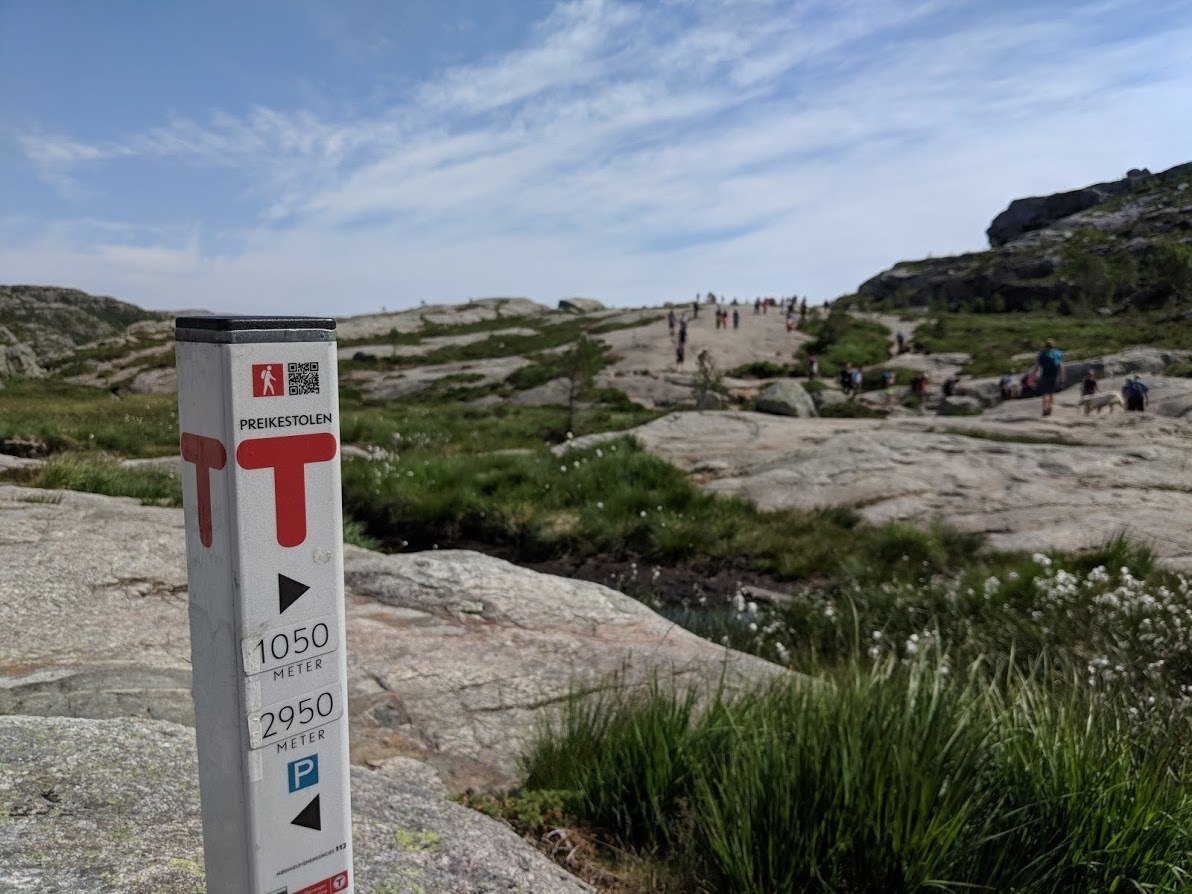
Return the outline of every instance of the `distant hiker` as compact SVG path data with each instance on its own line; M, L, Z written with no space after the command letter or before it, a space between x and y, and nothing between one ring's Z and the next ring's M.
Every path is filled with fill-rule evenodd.
M720 311L718 307L714 309L714 328L719 329L721 324L721 320Z
M815 380L819 371L817 355L811 354L808 357L808 380Z
M845 367L841 369L838 377L840 386L846 393L850 390L852 378L852 364L848 363Z
M687 336L687 322L686 315L683 315L680 320L679 325L679 336L678 340L680 345L686 344Z
M740 315L738 310L735 307L732 313L732 319L733 329L736 330L739 328Z
M697 320L699 311L699 303L698 298L693 302L693 313L692 318Z
M671 337L673 338L676 326L676 316L672 308L668 312L667 316L668 330Z
M792 313L788 311L785 322L786 331L789 333L793 331L794 327L794 318Z
M755 299L754 306L754 315L761 315L761 301L760 297Z
M893 402L895 375L892 371L887 369L881 373L881 385L885 395L885 402L888 407Z
M851 394L854 398L858 396L862 388L863 376L862 370L858 367L852 371L851 382Z
M1012 399L1014 395L1013 390L1013 372L1007 371L999 380L999 387L1001 398L1003 401Z
M808 309L806 298L803 298L800 304L799 316L800 324L804 322L806 318Z
M1100 389L1093 370L1089 369L1086 374L1081 386L1081 395L1086 396L1098 393Z
M1055 338L1048 338L1043 349L1037 356L1035 366L1039 376L1036 388L1042 399L1042 416L1050 416L1053 410L1054 394L1063 387L1064 366L1063 361L1063 353L1055 347Z
M1128 380L1122 390L1126 405L1126 411L1143 412L1149 403L1148 387L1141 381L1139 373L1135 373L1132 378Z
M900 354L904 352L905 338L906 340L905 334L900 330L896 335L897 349L897 353Z
M685 335L682 335L676 346L676 364L680 366L683 364L685 357Z
M770 303L770 299L768 297L762 301L762 314L766 315Z
M954 393L955 387L958 383L960 379L955 375L948 377L943 384L942 390L945 397L952 397Z

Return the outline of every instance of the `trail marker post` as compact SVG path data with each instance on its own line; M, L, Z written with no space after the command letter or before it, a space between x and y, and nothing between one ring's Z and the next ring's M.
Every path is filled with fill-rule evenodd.
M178 388L187 548L192 665L207 885L212 894L340 894L353 891L337 378L334 320L318 318L274 317L180 317L176 322Z

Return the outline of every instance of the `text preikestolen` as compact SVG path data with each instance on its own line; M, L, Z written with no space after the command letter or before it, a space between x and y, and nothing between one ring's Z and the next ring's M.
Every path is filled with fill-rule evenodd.
M300 426L326 426L332 424L332 414L322 413L267 417L245 418L239 419L239 430L259 430L288 428Z

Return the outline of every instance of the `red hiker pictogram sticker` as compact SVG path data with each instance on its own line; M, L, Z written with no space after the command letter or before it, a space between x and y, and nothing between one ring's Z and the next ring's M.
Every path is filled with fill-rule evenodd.
M348 871L344 871L293 893L295 894L334 894L347 890L349 879Z
M284 364L280 363L269 363L267 364L252 364L252 385L254 397L276 397L283 396L286 392Z

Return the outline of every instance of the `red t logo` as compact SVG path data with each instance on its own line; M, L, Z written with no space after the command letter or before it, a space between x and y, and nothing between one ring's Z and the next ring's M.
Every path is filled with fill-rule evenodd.
M281 396L285 395L283 364L278 363L270 364L252 364L252 385L254 397Z
M273 468L274 475L276 532L278 543L284 547L294 547L304 542L307 533L306 514L305 464L329 461L335 457L337 446L336 437L330 433L320 433L244 440L238 447L236 453L237 462L244 469Z
M181 450L183 459L196 465L196 484L200 541L204 547L211 547L213 540L211 495L210 488L210 470L222 470L226 463L226 452L222 443L216 439L186 432L181 434Z

